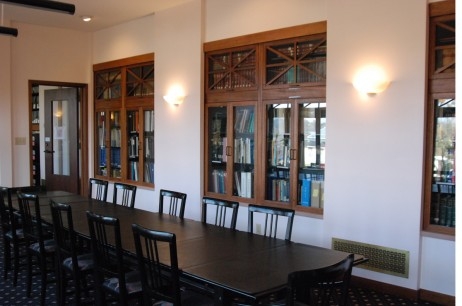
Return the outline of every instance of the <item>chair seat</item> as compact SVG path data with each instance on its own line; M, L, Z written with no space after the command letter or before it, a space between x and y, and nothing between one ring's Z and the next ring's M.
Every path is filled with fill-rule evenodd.
M142 290L141 282L139 274L137 271L132 271L125 274L126 288L129 295L141 292ZM117 277L113 277L108 279L103 282L102 286L114 292L119 293L120 288L119 285L119 280Z
M77 256L77 264L80 271L88 271L93 270L94 266L93 255L90 253L86 254L84 254ZM63 264L62 262L63 267L70 271L73 271L73 264L72 257L67 257L69 258L64 259Z
M45 252L47 253L51 253L55 251L56 247L55 241L52 239L48 239L50 240L45 240L44 243ZM38 242L31 244L29 247L33 252L40 253L40 246L39 242Z
M17 229L16 232L16 237L21 240L22 239L24 239L24 234L23 229ZM12 240L13 238L13 233L12 231L8 231L5 235L8 239Z

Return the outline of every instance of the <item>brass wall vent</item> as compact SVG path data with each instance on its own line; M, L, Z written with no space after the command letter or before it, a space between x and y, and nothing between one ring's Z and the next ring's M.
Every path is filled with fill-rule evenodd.
M358 267L374 271L401 277L408 278L409 270L409 251L407 251L358 242L336 238L332 238L332 249L350 253L361 254L370 260L368 262L360 265Z

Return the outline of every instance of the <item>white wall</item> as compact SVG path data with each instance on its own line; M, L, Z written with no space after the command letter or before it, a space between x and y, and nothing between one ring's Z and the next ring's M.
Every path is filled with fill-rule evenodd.
M13 145L13 186L23 186L30 184L29 131L29 125L25 123L29 121L28 105L29 101L28 90L28 80L62 81L91 84L91 39L91 34L63 29L36 26L14 22L13 26L19 29L19 35L11 42L11 64L13 73L11 74L12 92L11 102L13 118L12 137L24 137L28 140L25 145Z
M12 181L13 177L12 173L13 169L11 161L12 159L12 148L13 144L12 133L12 122L11 97L11 60L10 62L11 54L11 40L14 39L6 36L1 36L0 39L0 106L1 110L0 114L0 131L2 131L0 139L1 146L0 147L0 186L4 186L8 187L13 186ZM6 21L4 26L7 26Z

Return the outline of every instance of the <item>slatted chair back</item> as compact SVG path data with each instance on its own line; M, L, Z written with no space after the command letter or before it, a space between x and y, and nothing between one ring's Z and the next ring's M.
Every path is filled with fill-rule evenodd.
M108 185L108 181L103 180L94 178L90 178L89 181L89 189L88 198L93 198L100 201L106 202L107 200Z
M161 189L159 199L159 213L164 213L164 203L166 207L168 204L168 214L171 215L177 216L182 219L184 218L184 214L186 202L187 195L184 193L169 190Z
M127 305L129 299L134 297L139 298L142 292L138 276L138 272L128 270L124 262L119 219L107 216L99 215L87 210L87 217L89 228L95 273L95 279L97 291L97 305L105 303L104 290L110 292L113 296L117 296L119 301L120 305Z
M11 229L10 212L9 214L8 200L9 188L7 187L0 187L0 218L2 229L4 234Z
M137 188L137 186L121 183L114 183L113 200L113 204L119 204L126 207L134 208L135 204L135 200Z
M153 300L160 300L172 303L175 305L181 305L181 296L178 265L177 252L176 237L174 233L151 230L133 223L132 227L134 238L138 265L138 269L141 273L141 280L143 291L145 295L145 305L151 305ZM159 254L159 249L164 245L168 246L169 254L167 258L171 264L167 267L162 263Z
M293 272L288 275L286 302L287 306L298 305L298 302L302 302L308 305L347 305L348 293L354 259L354 254L350 254L343 260L337 264L328 267L312 270L297 271Z
M287 222L285 234L285 240L291 240L292 229L293 225L293 220L295 215L295 211L291 209L287 209L264 206L256 205L249 204L248 209L248 232L254 233L254 214L264 214L264 220L263 235L270 237L277 238L279 220L280 218L283 223L283 219L287 219Z
M19 190L17 193L19 205L19 209L21 217L24 234L26 238L30 243L35 242L39 242L39 250L41 253L45 253L45 247L44 242L51 236L49 232L45 232L44 226L41 217L41 212L39 200L39 196L35 194L24 193Z
M218 199L207 197L203 197L202 202L202 222L207 224L207 212L215 212L213 222L208 222L218 226L223 227L227 227L233 230L235 230L236 227L239 204L238 202ZM209 209L216 209L213 211L209 211ZM227 212L230 212L230 216L229 213L227 219ZM225 224L229 221L227 225Z

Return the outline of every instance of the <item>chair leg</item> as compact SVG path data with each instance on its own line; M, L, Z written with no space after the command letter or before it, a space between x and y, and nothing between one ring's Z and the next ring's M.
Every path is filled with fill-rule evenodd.
M16 286L17 284L18 276L19 272L20 260L20 247L17 243L13 243L13 262L14 266L13 269L14 274L13 285Z
M27 290L26 288L27 296L30 297L31 297L32 276L32 266L33 264L32 259L32 255L30 250L28 248L27 253Z
M11 268L11 247L10 242L4 235L3 239L4 247L4 278L6 281L8 273L8 272Z

